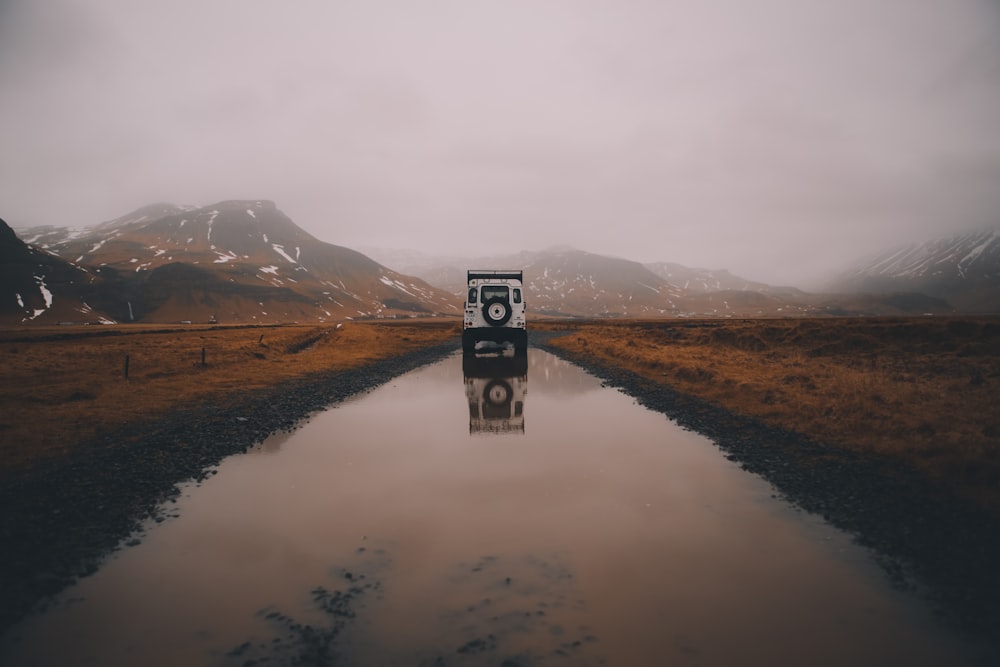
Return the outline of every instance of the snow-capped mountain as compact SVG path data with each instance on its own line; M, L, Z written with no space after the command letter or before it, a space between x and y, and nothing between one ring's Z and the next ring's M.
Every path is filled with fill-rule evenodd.
M884 251L856 265L840 277L832 287L839 291L874 293L899 292L918 292L947 300L959 311L973 313L1000 313L1000 228L991 230L963 233L940 238L921 244L904 245Z
M0 321L7 323L53 323L63 319L87 320L104 318L89 305L88 300L98 295L104 281L93 272L65 261L54 255L25 244L5 222L0 219Z
M22 231L26 239L80 267L94 267L93 272L115 286L101 299L105 314L116 321L248 321L253 322L457 314L460 306L455 297L416 278L400 274L351 249L323 242L305 232L268 200L225 201L199 209L159 203L87 229L34 228Z
M401 263L403 269L457 295L464 294L467 269L484 268L516 268L524 271L526 298L534 314L600 317L628 316L641 317L665 316L676 312L675 299L681 296L682 292L638 262L596 254L561 246L537 252L525 251L511 255L466 259L419 256L406 252L371 249L371 253L386 262Z
M678 300L684 292L637 262L571 249L556 249L536 254L525 266L526 295L534 311L543 314L569 314L604 317L644 317L669 315L678 313Z
M680 264L671 262L645 263L646 268L667 280L672 284L690 294L730 291L743 291L777 295L792 295L801 296L803 292L793 287L779 287L749 280L735 275L724 269L716 270L697 268L690 268Z
M645 264L561 246L541 251L480 258L438 257L417 252L366 249L366 254L320 241L300 228L268 200L228 201L201 208L155 204L89 228L38 227L19 231L25 244L6 225L0 231L0 250L4 253L1 318L6 322L103 321L218 321L229 322L326 321L334 319L459 314L468 268L523 269L529 310L535 316L606 317L685 317L841 315L891 315L962 312L1000 312L1000 232L970 234L887 252L854 269L828 293L816 294L749 281L722 270L692 269L676 263Z

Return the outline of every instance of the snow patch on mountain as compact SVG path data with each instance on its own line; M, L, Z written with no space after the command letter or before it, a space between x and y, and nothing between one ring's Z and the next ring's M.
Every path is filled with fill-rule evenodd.
M220 212L217 210L213 210L206 224L207 228L207 240L210 244L212 241L212 235L213 225Z
M297 263L297 261L288 255L285 251L283 246L279 244L272 244L272 247L276 253L277 253L285 259L290 263Z

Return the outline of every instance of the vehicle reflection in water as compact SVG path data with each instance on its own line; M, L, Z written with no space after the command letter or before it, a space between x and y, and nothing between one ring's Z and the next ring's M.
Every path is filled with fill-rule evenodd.
M524 408L527 391L527 377L528 361L527 354L507 350L493 354L468 354L463 356L463 371L466 395L469 407L469 434L525 434Z

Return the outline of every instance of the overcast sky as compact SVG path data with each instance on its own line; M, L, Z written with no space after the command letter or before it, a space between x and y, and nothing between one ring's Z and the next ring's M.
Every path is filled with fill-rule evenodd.
M227 199L271 199L301 226L322 240L351 247L374 246L477 255L540 249L557 243L641 261L674 261L774 283L803 285L861 255L898 242L1000 224L1000 0L0 0L0 215L13 226L95 224L155 201L201 205Z

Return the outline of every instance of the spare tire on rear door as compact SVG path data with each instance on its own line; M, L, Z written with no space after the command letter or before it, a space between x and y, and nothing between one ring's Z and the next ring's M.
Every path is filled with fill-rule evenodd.
M504 299L496 297L485 302L482 308L482 314L487 323L493 326L501 326L508 322L511 317L512 311L510 304Z

